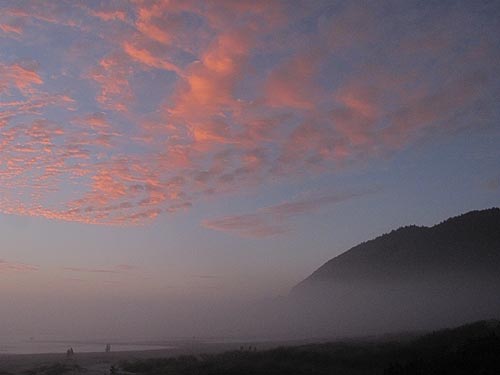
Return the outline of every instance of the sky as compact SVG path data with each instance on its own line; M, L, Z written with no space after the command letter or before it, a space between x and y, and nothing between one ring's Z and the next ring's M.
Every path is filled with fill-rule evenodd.
M84 315L116 301L130 310L123 324L146 314L150 305L159 317L172 301L187 303L263 299L280 297L326 261L353 246L403 225L432 225L457 214L500 205L500 3L493 1L242 1L235 0L27 1L0 0L0 299L0 316L13 331L32 332L36 322L48 322L63 310ZM137 325L137 332L153 332L156 328Z

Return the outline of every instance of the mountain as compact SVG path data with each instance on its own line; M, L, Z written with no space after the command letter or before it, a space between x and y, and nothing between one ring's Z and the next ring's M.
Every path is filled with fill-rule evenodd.
M358 245L327 262L293 289L291 293L297 293L304 289L327 283L357 283L361 282L382 283L409 282L450 276L494 277L500 275L500 207L477 211L473 211L447 220L431 227L407 226Z
M358 245L329 261L292 289L289 298L291 315L299 330L311 332L314 327L316 335L330 335L357 332L361 334L400 330L433 329L474 320L500 318L500 208L492 208L486 210L474 211L452 218L431 227L407 226Z

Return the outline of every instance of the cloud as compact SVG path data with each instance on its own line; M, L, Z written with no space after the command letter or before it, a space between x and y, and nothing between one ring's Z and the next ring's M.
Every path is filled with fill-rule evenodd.
M102 58L97 66L96 66L89 72L88 77L99 85L100 91L96 98L97 102L101 104L103 108L118 111L126 111L131 104L133 99L133 94L129 81L132 74L132 68L127 63L128 61L123 52L114 52Z
M220 279L221 277L222 276L214 275L193 275L194 278L207 279Z
M18 36L22 34L23 32L23 28L22 23L18 22L8 22L4 23L0 23L0 30L5 33L8 34L14 34Z
M0 272L25 272L38 271L40 267L36 266L22 263L18 263L10 262L0 259Z
M450 137L464 130L475 131L496 125L500 57L495 9L490 5L479 8L466 4L421 7L415 2L403 2L392 7L352 4L331 6L331 2L241 1L140 1L97 4L42 1L0 5L0 41L4 53L0 62L0 212L103 225L142 225L165 215L188 210L206 198L288 181L300 181L322 173L335 173L341 168L359 168L390 157L416 143ZM206 222L209 226L262 237L286 232L291 215L283 211L295 209L293 205L281 207L284 225L271 223L267 218L280 216L277 211L263 211Z
M499 177L493 178L489 180L485 183L485 187L489 190L493 191L500 190L500 175Z
M164 57L158 57L153 55L151 49L147 49L139 46L129 41L125 41L123 45L123 49L126 54L132 59L136 61L149 67L155 68L162 69L175 72L180 75L182 74L180 68L170 62Z
M111 268L93 268L71 267L64 267L65 271L81 273L85 273L108 274L125 274L136 271L137 267L130 265L125 264L121 264L115 266Z
M318 46L315 48L307 49L286 60L272 71L266 82L266 99L270 106L285 107L296 110L313 110L325 94L316 80L318 79L318 66L325 54L323 49Z
M355 192L333 193L320 195L318 194L304 196L294 200L262 208L253 213L225 217L217 219L206 220L202 222L203 226L210 229L227 232L245 237L250 237L263 238L287 233L290 229L291 219L298 216L317 212L330 206L345 201L376 192L378 189Z
M128 17L126 11L125 11L121 9L103 9L95 10L89 9L89 13L93 16L94 16L104 21L117 21L126 22Z
M261 238L286 233L288 229L280 225L276 225L269 222L267 215L258 213L254 214L245 214L225 217L217 219L206 220L201 223L205 227L213 230L230 232L238 234L242 236L255 237Z
M28 62L25 64L15 63L10 65L0 64L0 93L8 92L13 88L15 88L24 94L27 94L35 85L39 85L43 83L42 77L36 72L37 66L32 62Z

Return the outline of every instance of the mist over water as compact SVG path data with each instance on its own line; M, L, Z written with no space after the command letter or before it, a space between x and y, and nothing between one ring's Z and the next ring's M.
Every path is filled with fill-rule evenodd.
M499 280L464 277L459 280L455 278L428 279L421 282L390 284L358 283L340 284L325 284L293 292L287 297L254 299L241 296L231 298L183 300L134 300L120 299L87 301L47 299L44 303L30 305L29 313L21 314L18 306L2 306L0 318L3 322L0 342L2 352L29 352L52 351L61 352L71 341L78 351L102 351L106 342L135 344L135 346L116 345L113 350L151 349L149 345L137 347L136 343L164 345L172 345L177 340L189 340L205 342L224 342L235 341L250 342L307 339L330 339L436 329L453 326L470 321L497 318L500 314L500 302L498 298Z

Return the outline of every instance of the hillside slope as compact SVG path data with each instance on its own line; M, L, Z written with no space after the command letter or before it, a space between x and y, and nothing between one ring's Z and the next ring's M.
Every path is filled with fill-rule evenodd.
M293 289L295 293L305 288L327 282L347 283L368 282L384 282L388 283L416 281L447 276L495 277L500 275L500 208L493 208L480 211L474 211L452 218L432 227L409 226L398 229L374 239L360 244L327 262L311 275Z
M288 298L289 304L288 310L298 332L319 335L362 334L403 330L432 329L459 324L469 321L500 317L500 208L471 212L452 218L432 227L422 227L412 226L401 228L359 245L329 261L303 281L293 288Z

